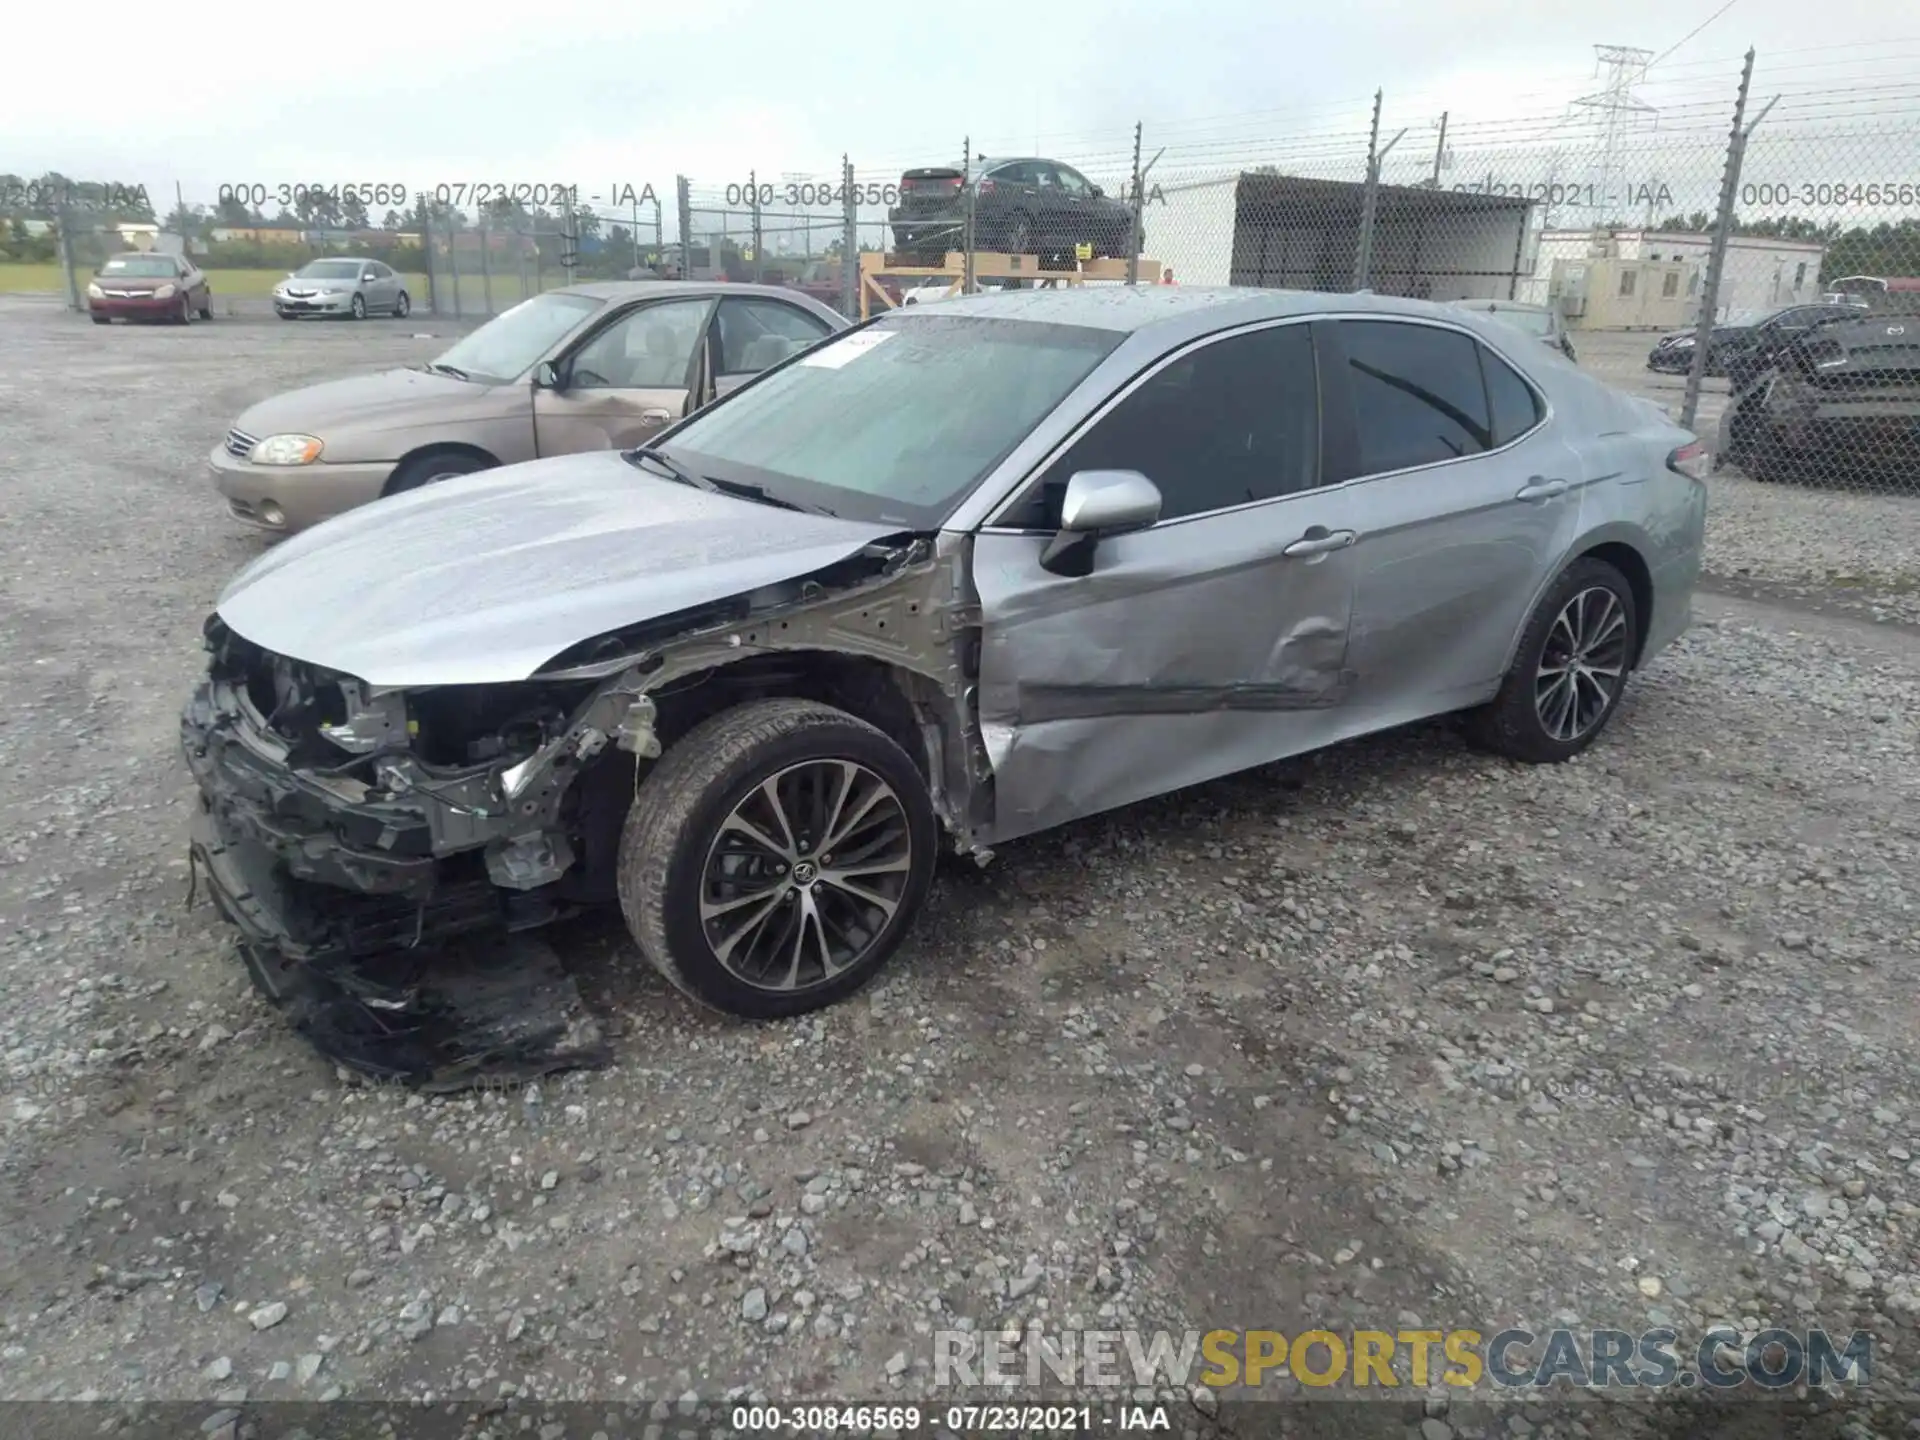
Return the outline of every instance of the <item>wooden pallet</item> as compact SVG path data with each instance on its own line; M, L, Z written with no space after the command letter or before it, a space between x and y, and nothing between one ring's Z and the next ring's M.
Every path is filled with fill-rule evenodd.
M1123 282L1128 279L1128 261L1112 258L1077 261L1069 268L1047 268L1039 256L993 252L974 252L972 271L974 280L1027 280L1048 288L1079 285L1088 281ZM909 280L948 279L950 296L959 293L966 282L967 258L963 252L948 252L940 264L906 263L893 256L866 251L859 255L859 310L862 321L870 317L872 302L877 301L883 309L893 308L893 301L879 282L883 278ZM1137 261L1137 281L1141 284L1159 284L1163 270L1162 262L1143 258Z

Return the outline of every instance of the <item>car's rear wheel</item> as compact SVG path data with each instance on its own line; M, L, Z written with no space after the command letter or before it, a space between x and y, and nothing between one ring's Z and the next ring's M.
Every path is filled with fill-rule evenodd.
M444 480L493 468L495 463L473 453L455 452L432 452L411 457L400 464L390 477L383 491L383 497L404 493Z
M1617 568L1594 557L1583 557L1569 566L1537 605L1522 635L1513 663L1494 700L1468 715L1467 738L1480 747L1529 763L1558 763L1588 748L1610 721L1622 695L1637 651L1641 620L1631 586Z
M934 865L939 829L924 782L909 756L883 732L844 711L808 700L774 699L746 703L709 718L668 749L641 783L626 819L620 845L618 889L627 924L642 953L670 982L701 1003L738 1016L772 1018L813 1011L845 997L869 982L897 948L924 902Z
M362 320L366 318L367 310L364 296L356 291L350 301L350 317L355 320Z

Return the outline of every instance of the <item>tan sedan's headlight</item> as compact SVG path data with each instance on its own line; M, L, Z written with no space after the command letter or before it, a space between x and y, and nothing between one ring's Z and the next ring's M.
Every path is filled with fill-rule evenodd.
M162 300L171 298L175 293L176 287L171 284L164 284L154 289L154 298Z
M322 441L314 437L298 434L279 434L260 440L249 453L249 459L255 463L279 466L298 466L312 463L318 459L323 449Z

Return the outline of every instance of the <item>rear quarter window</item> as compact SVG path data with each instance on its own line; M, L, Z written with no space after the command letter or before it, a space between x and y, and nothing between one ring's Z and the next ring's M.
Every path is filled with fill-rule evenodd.
M1512 442L1537 426L1544 419L1544 407L1537 393L1505 360L1484 345L1476 345L1488 397L1492 448L1498 448Z

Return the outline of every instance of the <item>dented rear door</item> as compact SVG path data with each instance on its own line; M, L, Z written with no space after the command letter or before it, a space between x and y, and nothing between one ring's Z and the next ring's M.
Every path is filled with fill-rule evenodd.
M1033 492L974 538L973 573L983 624L978 696L983 738L993 768L994 840L1007 839L1315 747L1339 731L1352 682L1348 659L1357 533L1350 494L1323 486L1316 393L1306 324L1255 327L1175 356L1110 406L1040 475ZM1165 502L1159 524L1099 543L1089 576L1052 575L1039 564L1050 534L1046 495L1077 470L1137 468L1161 488Z

